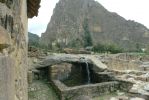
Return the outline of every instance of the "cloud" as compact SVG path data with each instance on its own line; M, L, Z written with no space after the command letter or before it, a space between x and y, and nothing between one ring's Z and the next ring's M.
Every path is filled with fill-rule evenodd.
M32 24L32 26L29 26L29 32L35 33L36 34L40 36L41 34L41 33L45 32L47 25L43 24Z
M138 22L143 24L149 28L149 24L148 19L149 21L149 15L148 10L149 8L148 3L149 5L149 0L95 0L101 3L105 8L112 12L116 12L117 13L126 19L129 20L129 19L134 20Z
M53 12L53 10L55 6L58 1L59 0L51 0L53 1L45 0L41 0L41 5L40 3L41 6L39 10L38 16L28 20L28 31L39 35L40 36L42 35L40 34L46 31L46 28L49 22Z

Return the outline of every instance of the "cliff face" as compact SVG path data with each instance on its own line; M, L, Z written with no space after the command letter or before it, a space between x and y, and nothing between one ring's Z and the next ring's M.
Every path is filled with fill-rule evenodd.
M55 7L53 15L49 24L48 24L46 32L42 34L40 42L43 46L44 45L51 47L57 45L61 47L79 47L100 44L115 44L123 48L130 50L134 50L139 47L141 48L146 46L149 41L149 30L144 26L136 22L128 20L126 20L120 16L118 14L107 11L102 5L97 2L93 0L60 0ZM93 43L89 43L86 45L86 41L90 41Z

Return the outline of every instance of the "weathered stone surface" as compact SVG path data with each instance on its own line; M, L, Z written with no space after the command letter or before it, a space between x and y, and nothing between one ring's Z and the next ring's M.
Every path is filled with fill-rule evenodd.
M28 72L27 76L28 74L27 80L28 78L28 83L31 84L33 80L33 75L32 71L28 71Z
M105 57L103 57L103 61L108 67L108 69L120 71L124 71L126 72L135 70L133 71L139 71L143 69L140 67L142 64L142 63L139 58L141 57L127 53L120 53L122 54L117 54Z
M148 91L149 93L149 84L148 84L144 86L144 90Z
M39 67L40 68L41 67L45 67L56 64L64 62L80 62L80 63L85 61L80 59L83 57L82 56L69 54L58 54L49 56L44 60L42 60L44 61L38 64L40 65L37 65L37 69ZM88 62L91 63L91 60L89 59L84 59Z
M100 61L100 60L93 56L89 55L80 55L66 54L58 54L50 56L49 56L44 60L40 63L34 66L37 68L45 67L60 63L65 62L73 63L73 62L77 63L77 62L81 63L85 63L87 62L91 64L95 65L94 70L98 71L101 70L106 70L107 68L107 66Z
M94 67L94 70L100 71L98 69L106 70L107 68L107 66L103 63L102 63L100 59L99 59L95 56L86 56L86 58L91 60L92 61L92 65L93 64L97 67Z
M14 100L15 90L14 81L15 83L14 79L15 79L14 69L14 65L13 61L10 57L6 56L0 56L0 100Z
M31 9L27 9L27 0L5 0L0 0L0 53L4 48L4 53L2 54L0 54L0 100L26 100L28 99L27 90L27 47L27 40L28 42L27 35L27 21L28 23L27 14L27 10L30 10L31 12ZM38 4L33 5L35 6L39 6L39 2ZM9 49L7 49L8 47L9 45ZM7 53L7 57L6 55L5 53ZM32 1L30 0L28 0L28 1ZM33 17L35 15L34 13ZM13 60L13 64L12 62Z
M57 64L49 67L49 76L51 80L56 80L56 79L60 80L64 80L64 79L68 78L68 77L71 72L72 68L72 64L68 63L59 63L61 64Z
M120 100L128 100L130 99L126 96L118 96L117 99Z
M94 79L98 82L108 82L114 80L115 80L115 78L113 74L114 73L108 72L99 72L94 74L96 75L92 78L96 78Z
M1 26L0 27L0 51L1 51L9 46L10 46L11 43L9 42L11 42L10 37L7 31Z
M128 92L132 87L134 83L126 80L121 79L117 79L117 80L119 83L120 84L119 89L125 92Z
M53 84L60 96L61 100L66 100L66 99L70 100L74 100L76 98L81 95L85 95L91 97L97 97L101 95L110 93L116 91L119 87L119 83L114 81L110 82L108 82L93 84L85 85L72 87L68 87L63 84L59 81L57 80L53 80L54 84Z
M0 52L4 49L4 52L6 52L8 57L11 57L9 58L2 57L6 54L1 54L0 59L0 68L0 78L2 78L2 80L0 80L0 100L26 100L28 99L27 90L27 47L27 21L28 23L27 14L27 0L0 0ZM9 59L11 59L13 60L13 64L11 64L11 60ZM8 47L9 45L9 49L5 49L6 48ZM1 89L2 87L2 91Z
M81 95L81 96L76 97L78 98L72 99L75 100L92 100L89 96L85 96Z
M149 71L149 62L142 62L142 63L139 67L144 71Z
M66 47L63 51L64 53L69 54L91 54L91 52L89 51L83 50L79 50L67 48Z
M110 100L119 100L115 97L111 97L113 98L110 98Z
M132 98L129 100L144 100L146 99L135 97L137 98Z

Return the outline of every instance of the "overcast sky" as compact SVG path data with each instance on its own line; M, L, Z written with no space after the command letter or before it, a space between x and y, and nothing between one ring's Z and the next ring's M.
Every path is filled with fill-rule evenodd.
M149 0L95 0L97 1L103 5L106 9L112 12L116 12L117 13L128 20L128 19L137 21L138 22L143 24L147 27L149 28ZM48 23L49 23L51 16L53 12L53 10L56 4L59 0L41 0L41 8L40 6L38 17L35 17L31 19L29 19L28 26L29 32L31 32L39 35L40 37L41 35L41 33L45 32Z

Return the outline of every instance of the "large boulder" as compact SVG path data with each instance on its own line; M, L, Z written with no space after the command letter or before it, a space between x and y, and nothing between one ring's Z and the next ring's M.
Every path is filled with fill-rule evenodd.
M101 70L100 71L108 69L106 68L108 67L99 60L99 59L94 56L90 55L80 55L66 54L57 54L55 55L51 55L49 56L41 62L35 65L35 68L39 68L46 67L57 64L64 62L73 63L86 63L86 62L94 65L93 69L97 71Z

